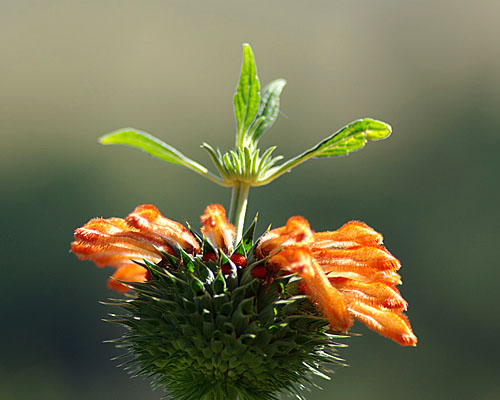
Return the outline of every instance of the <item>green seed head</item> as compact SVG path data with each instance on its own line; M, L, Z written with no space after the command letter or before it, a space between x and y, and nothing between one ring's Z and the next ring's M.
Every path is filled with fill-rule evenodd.
M327 378L325 364L341 364L343 360L337 356L335 339L341 337L327 333L325 320L305 296L300 294L298 287L299 280L294 275L278 276L267 284L261 277L262 263L254 258L251 241L246 234L236 252L242 256L230 257L215 249L205 240L203 244L203 255L191 256L181 250L177 258L166 254L164 262L157 265L146 262L143 266L149 270L149 282L131 284L135 293L130 299L113 303L125 311L124 315L113 315L113 321L125 326L127 330L123 337L114 341L119 346L127 349L125 367L138 376L150 376L154 387L165 389L173 399L185 400L210 399L274 399L283 392L302 398L298 390L311 383L312 374ZM247 266L241 266L244 256ZM251 273L256 268L259 273Z

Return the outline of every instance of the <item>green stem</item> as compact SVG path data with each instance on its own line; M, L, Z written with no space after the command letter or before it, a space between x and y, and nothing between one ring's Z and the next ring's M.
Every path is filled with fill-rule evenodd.
M293 168L298 165L315 156L313 152L307 152L299 155L287 161L281 165L271 169L275 171L264 179L260 180L255 186L262 186L268 184L282 175L288 172Z
M248 196L250 187L249 183L235 182L233 186L230 213L230 221L236 228L236 234L235 243L237 243L241 240L244 226L245 218L246 211L248 202Z

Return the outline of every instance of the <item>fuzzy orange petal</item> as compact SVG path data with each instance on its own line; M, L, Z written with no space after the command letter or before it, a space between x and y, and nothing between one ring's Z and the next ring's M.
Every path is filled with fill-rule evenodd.
M399 269L401 265L398 259L397 259L383 247L359 246L358 247L346 249L330 249L312 250L312 255L320 264L327 265L353 265L365 268L371 268L379 270L390 270L395 271Z
M311 246L311 249L332 248L340 248L338 249L362 246L380 246L383 241L382 235L374 230L364 223L359 221L350 221L337 230L333 231L314 233L314 242Z
M174 252L171 248L157 237L151 237L151 235L140 232L136 229L128 225L123 219L115 218L105 219L97 218L90 221L82 227L75 231L75 240L71 245L71 250L80 260L90 260L100 267L109 266L118 268L128 263L130 259L140 260L145 259L152 262L158 262L161 258L157 248L167 252Z
M128 286L122 283L117 281L118 280L128 282L144 282L146 279L146 269L136 264L128 262L130 263L122 267L117 270L107 282L107 287L118 292L123 293L129 290Z
M176 255L171 246L166 243L161 237L153 233L142 231L129 225L126 221L120 218L110 218L106 219L98 218L94 218L82 227L75 230L74 236L77 241L100 244L110 244L115 243L121 246L134 248L137 247L154 249L156 247L173 255Z
M200 253L200 247L195 237L181 224L164 217L156 207L152 205L145 204L138 207L124 219L131 226L143 232L155 235L170 244L176 244L183 248L187 253Z
M417 342L417 338L413 333L408 320L401 312L382 308L375 307L358 300L350 299L347 295L347 307L349 311L354 317L362 322L369 328L384 336L389 338L404 346L416 346Z
M402 311L407 309L407 303L403 298L397 289L392 285L388 285L381 282L366 283L351 279L341 277L328 278L331 284L344 295L348 295L352 298L356 298L368 304L379 307L380 306L391 309L396 309Z
M393 271L383 271L373 268L364 267L346 263L347 264L325 264L320 260L316 259L329 278L332 277L342 277L356 280L367 283L374 282L381 282L393 285L397 285L402 283L400 275Z
M112 245L110 246L100 246L90 245L86 243L78 243L74 242L72 245L72 251L80 260L91 260L100 268L107 266L117 268L129 263L130 260L141 261L145 259L153 263L158 263L162 257L156 252L143 249L132 250Z
M272 230L265 234L260 240L257 246L256 252L259 257L263 258L279 251L283 248L297 246L308 246L313 240L313 233L310 228L308 221L302 217L297 216L289 218L286 225Z
M202 228L201 229L202 234L216 247L221 249L226 253L232 252L233 244L236 231L234 226L227 221L225 209L220 204L212 204L207 206L204 213L201 217Z

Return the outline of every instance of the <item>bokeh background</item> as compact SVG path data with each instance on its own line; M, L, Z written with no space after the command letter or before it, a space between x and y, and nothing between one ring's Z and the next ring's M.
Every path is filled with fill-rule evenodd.
M338 369L322 391L314 390L309 399L500 399L499 341L500 337L498 245L499 241L500 34L499 1L290 1L224 1L0 0L0 180L0 259L3 284L0 291L0 399L158 399L162 393L150 391L147 381L130 378L110 360L118 351L101 341L118 336L120 329L100 320L110 310L97 302L112 295L104 285L110 270L99 270L90 263L79 262L68 250L73 230L95 216L124 216L140 203L155 203L169 218L189 221L198 229L200 215L207 203L218 202L228 206L230 193L179 167L169 165L128 148L98 146L97 136L129 125L153 133L192 157L208 165L210 161L199 145L204 140L227 151L233 144L232 96L238 77L244 42L250 42L255 52L262 84L279 77L289 80L282 97L282 116L262 140L265 146L278 144L280 153L292 157L356 118L371 116L393 124L393 136L341 159L311 161L269 186L252 190L248 216L260 212L260 230L282 224L292 215L305 215L315 230L334 229L350 219L361 219L385 234L386 246L402 260L403 294L410 304L408 314L419 340L418 348L402 348L356 324L354 331L364 335L347 340L350 346L341 352L352 366Z

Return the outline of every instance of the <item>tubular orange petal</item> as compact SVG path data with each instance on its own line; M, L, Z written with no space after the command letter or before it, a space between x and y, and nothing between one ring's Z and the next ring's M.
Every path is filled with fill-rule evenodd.
M373 306L380 306L391 309L406 310L407 306L407 302L403 298L399 292L394 286L385 284L380 282L367 283L361 282L351 279L340 277L328 278L331 284L344 295L347 295L351 298L357 299Z
M147 270L139 265L133 263L129 263L129 264L122 267L117 270L107 282L107 287L118 292L123 293L129 290L128 286L122 283L117 281L118 280L128 282L144 282L146 279L146 274Z
M325 265L331 264L340 265L352 264L356 266L376 269L381 270L390 270L395 271L400 268L400 261L382 247L360 247L345 249L329 249L313 250L312 254L319 263Z
M131 230L124 220L120 218L110 218L106 219L100 218L93 218L82 227L75 230L75 238L85 241L98 241L105 235L109 236L115 234L120 233Z
M343 277L368 283L373 282L381 282L393 285L397 285L402 283L400 275L393 271L381 271L377 269L360 266L352 264L325 264L320 260L316 259L323 269L329 278L334 277Z
M134 257L146 258L146 259L158 257L158 252L153 246L135 246L130 243L123 242L111 242L110 244L88 243L81 241L73 242L71 246L71 251L79 257L88 257L89 256L96 252L100 252L112 254L126 254L127 256ZM108 264L103 265L98 265L99 267L103 267ZM87 258L80 258L85 259Z
M404 346L416 346L417 342L417 338L413 333L408 320L401 312L372 306L357 300L347 299L347 307L349 311L354 317L362 322L369 328L384 336L389 338Z
M146 204L139 206L125 218L126 222L131 226L143 232L155 235L169 243L175 242L186 251L190 253L200 253L200 247L195 237L183 226L179 223L164 217L155 206Z
M110 266L118 268L125 264L130 263L130 259L140 260L146 259L152 262L158 262L161 258L156 248L172 253L174 251L158 237L153 237L149 234L145 234L127 225L124 220L117 218L104 219L98 218L90 221L82 227L75 231L75 240L71 245L71 250L80 260L92 260L98 267Z
M74 235L77 241L85 243L92 243L96 245L106 245L115 244L124 247L134 249L138 247L152 250L156 252L155 247L171 254L175 256L175 251L159 236L153 233L140 231L127 224L126 221L120 218L110 218L108 219L96 218L91 220L82 227L77 229Z
M269 255L279 251L283 248L295 246L306 246L313 242L313 233L310 228L308 221L302 217L297 216L290 218L285 226L271 230L262 237L259 242L256 251L258 256L263 258Z
M234 226L227 221L225 209L220 204L212 204L207 206L204 213L201 217L202 228L201 229L202 234L206 236L208 240L210 240L215 247L220 248L226 253L230 253L232 250L236 231Z
M314 242L311 248L313 249L328 248L340 248L338 249L362 246L380 246L383 241L383 236L362 222L358 221L350 221L337 230L333 231L314 233Z
M79 259L92 261L99 267L110 266L118 269L114 276L115 278L126 281L141 281L145 279L146 270L133 262L146 260L152 263L159 263L162 259L161 251L174 255L177 254L172 246L179 245L189 252L195 252L200 250L197 240L188 230L181 225L162 216L155 206L143 205L136 208L125 220L120 218L111 218L107 219L95 218L74 232L75 241L71 243L71 250ZM121 284L112 279L107 283L110 288L122 292L128 290L126 285Z
M302 278L304 291L317 306L328 320L332 330L346 333L352 324L352 322L341 294L331 285L323 270L314 260L307 249L297 248L292 248L281 251L269 259L269 264L276 266L283 270L293 273L297 273Z
M130 263L130 260L141 261L145 259L153 263L157 263L161 260L161 256L157 253L144 249L131 250L126 248L111 245L109 246L95 246L95 245L78 242L74 242L72 245L72 252L81 260L91 260L100 268L107 266L118 268L125 264Z

